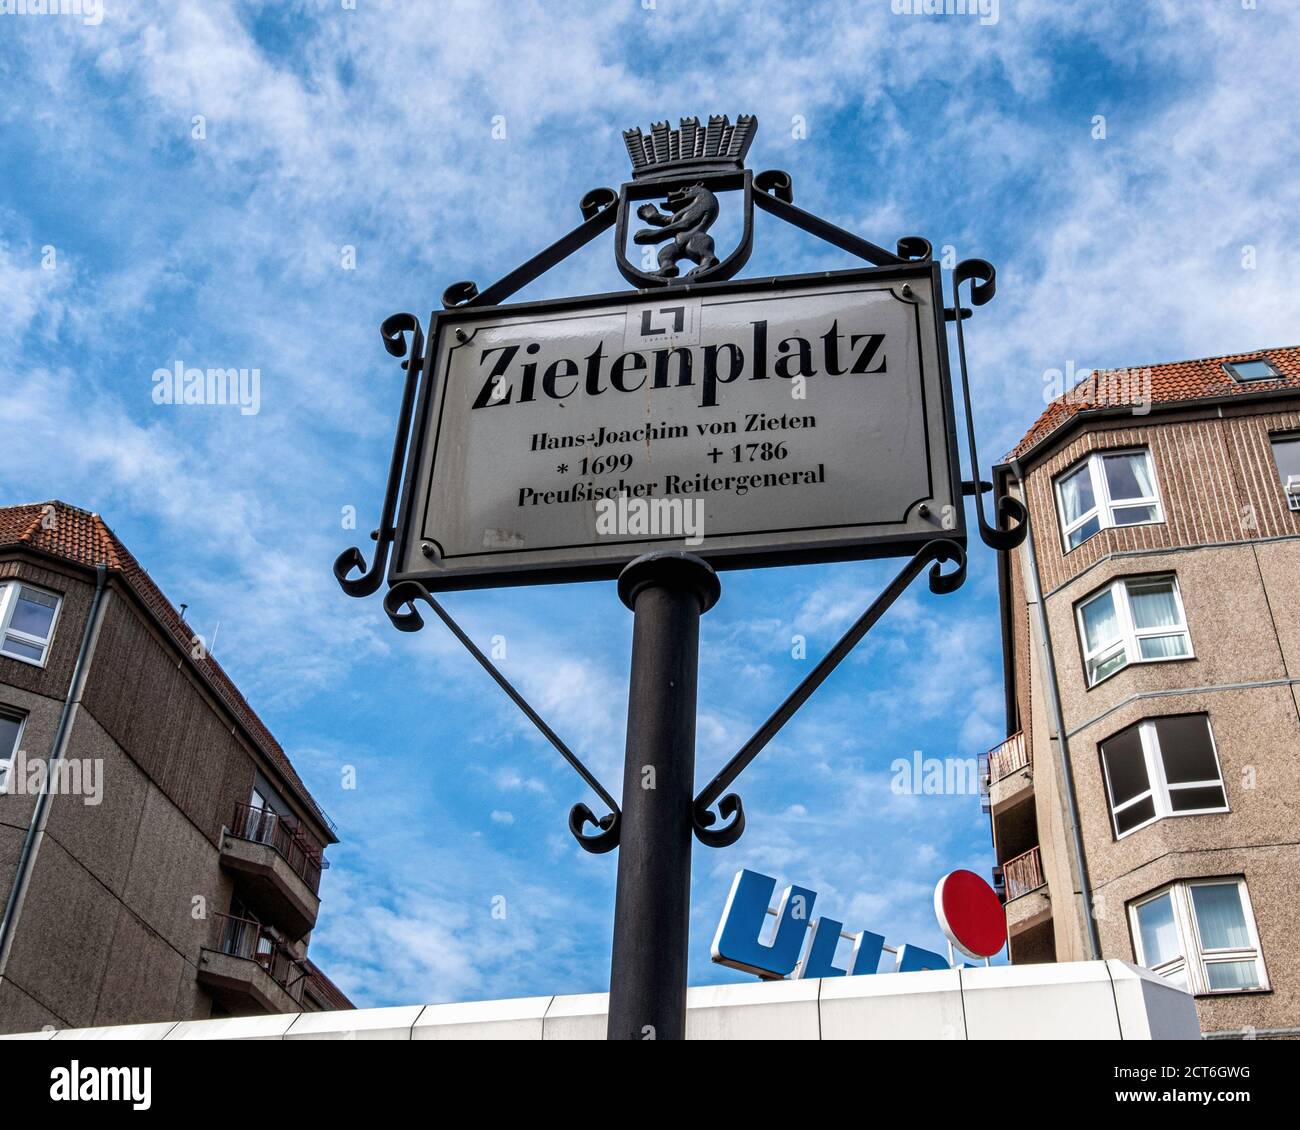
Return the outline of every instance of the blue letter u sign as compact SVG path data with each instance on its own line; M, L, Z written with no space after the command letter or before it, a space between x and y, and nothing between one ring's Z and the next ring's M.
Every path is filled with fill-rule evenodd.
M795 968L804 942L816 893L810 890L792 885L783 892L777 912L777 928L771 944L763 944L760 939L776 884L776 879L744 869L735 876L712 946L713 961L769 979L787 977Z

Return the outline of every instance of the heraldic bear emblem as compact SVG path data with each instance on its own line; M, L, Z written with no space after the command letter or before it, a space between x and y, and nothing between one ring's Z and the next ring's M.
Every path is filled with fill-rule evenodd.
M651 244L669 241L658 252L659 274L669 279L680 274L676 263L685 257L698 265L687 274L687 278L718 265L713 238L706 232L719 215L719 204L716 196L700 183L675 189L668 193L665 202L670 214L662 213L655 204L644 204L636 211L640 219L653 226L636 232L632 238L635 244Z

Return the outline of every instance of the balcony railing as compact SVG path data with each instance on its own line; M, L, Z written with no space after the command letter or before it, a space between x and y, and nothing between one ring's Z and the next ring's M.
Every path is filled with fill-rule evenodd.
M1002 864L1002 871L1005 884L1006 901L1010 901L1045 885L1039 847L1035 846L1028 851Z
M1031 764L1031 756L1022 731L1010 736L1000 745L989 752L989 782L996 782L1016 771Z
M236 806L229 834L235 837L271 846L309 886L314 895L318 893L322 869L329 865L323 856L323 847L298 824L269 809L261 808L248 804L240 804Z
M306 964L295 957L285 944L268 929L254 920L220 913L215 915L224 922L220 945L221 953L257 962L295 1000L301 1000L302 984L310 972Z

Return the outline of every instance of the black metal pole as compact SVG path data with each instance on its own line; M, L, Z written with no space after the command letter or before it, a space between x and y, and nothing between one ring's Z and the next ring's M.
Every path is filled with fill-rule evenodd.
M626 567L617 581L620 598L634 613L634 623L607 1037L611 1040L682 1039L685 1033L699 626L699 617L716 603L721 590L716 574L706 562L685 552L659 552L639 557Z

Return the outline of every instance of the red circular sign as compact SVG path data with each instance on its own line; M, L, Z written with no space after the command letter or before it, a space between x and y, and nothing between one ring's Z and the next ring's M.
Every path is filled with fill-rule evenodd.
M989 958L1000 952L1007 941L1005 910L992 887L979 876L967 870L957 870L942 877L935 888L934 903L936 916L943 931L954 946L970 957Z

